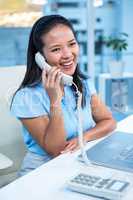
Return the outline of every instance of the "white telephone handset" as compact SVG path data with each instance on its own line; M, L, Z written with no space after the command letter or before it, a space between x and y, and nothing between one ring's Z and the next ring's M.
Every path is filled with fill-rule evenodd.
M48 71L51 69L51 66L46 62L44 57L38 52L35 54L35 60L38 65L42 70L45 69ZM71 86L73 81L73 77L65 74L63 73L62 72L62 76L61 80L64 85L70 85Z

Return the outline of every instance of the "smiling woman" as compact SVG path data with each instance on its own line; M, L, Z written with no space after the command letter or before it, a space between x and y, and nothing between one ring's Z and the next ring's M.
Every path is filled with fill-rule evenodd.
M30 35L27 56L27 70L23 81L20 87L15 94L12 102L11 109L12 113L20 120L23 126L23 132L24 140L28 148L28 152L24 159L19 175L23 175L45 163L52 159L52 158L68 151L72 152L79 148L78 139L78 127L77 104L77 94L73 85L66 85L61 83L62 73L73 77L74 86L76 84L78 89L82 94L82 105L81 109L83 121L82 122L84 140L87 142L104 136L115 128L115 123L110 112L100 100L96 93L92 80L86 75L80 72L78 62L79 58L79 45L73 28L70 22L65 17L58 15L50 15L48 16L44 16L37 20L33 26ZM35 61L35 56L38 51L45 59L51 67L49 71L41 70Z

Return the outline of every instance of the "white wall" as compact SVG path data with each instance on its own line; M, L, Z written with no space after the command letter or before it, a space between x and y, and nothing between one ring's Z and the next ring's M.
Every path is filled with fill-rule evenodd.
M124 51L123 54L123 59L125 63L125 71L128 72L133 72L133 66L132 68L133 62L133 29L132 25L133 15L133 0L121 0L119 1L115 1L117 2L116 6L111 7L106 5L106 6L99 8L96 9L96 18L99 17L101 18L101 23L97 23L96 21L96 29L102 29L104 30L104 34L105 36L109 36L109 35L114 32L115 34L117 30L119 32L124 32L128 34L129 35L128 42L129 45L127 51ZM104 49L103 58L102 56L103 71L107 72L108 70L108 63L111 58L107 49Z
M129 37L128 42L129 42L128 51L125 52L123 58L125 62L125 71L129 72L133 72L133 0L122 0L122 2L123 8L122 6L123 12L122 29L122 31L127 33L128 35L129 33Z
M115 22L114 24L115 16L115 11L113 7L109 6L103 6L105 7L96 8L95 14L96 18L101 18L101 22L99 23L96 22L96 29L102 29L104 30L104 34L107 35L108 35L112 32L114 31L115 27Z
M115 32L116 28L116 7L114 6L110 6L106 4L102 7L96 8L95 15L96 20L98 18L100 18L102 20L99 22L96 21L96 22L95 26L97 31L99 29L103 30L103 34L106 38L107 37L112 33ZM102 56L96 56L95 61L96 71L97 69L96 74L97 74L105 72L108 72L108 65L110 58L111 60L110 53L109 49L105 48L103 48L103 52Z

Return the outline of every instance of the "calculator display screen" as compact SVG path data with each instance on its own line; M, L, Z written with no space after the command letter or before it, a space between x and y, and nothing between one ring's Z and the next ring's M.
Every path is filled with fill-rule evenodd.
M126 182L120 181L113 181L113 182L110 186L109 188L108 186L108 189L116 191L120 191L124 190L124 189L128 184Z

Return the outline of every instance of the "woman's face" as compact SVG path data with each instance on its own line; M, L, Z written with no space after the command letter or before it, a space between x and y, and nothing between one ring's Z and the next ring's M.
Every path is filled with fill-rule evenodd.
M44 45L43 49L43 53L46 60L51 66L56 66L61 69L62 72L68 75L73 75L75 71L77 65L77 61L79 53L79 46L75 38L73 33L70 28L64 25L57 25L57 26L53 28L53 29L43 36L42 35L42 40Z

